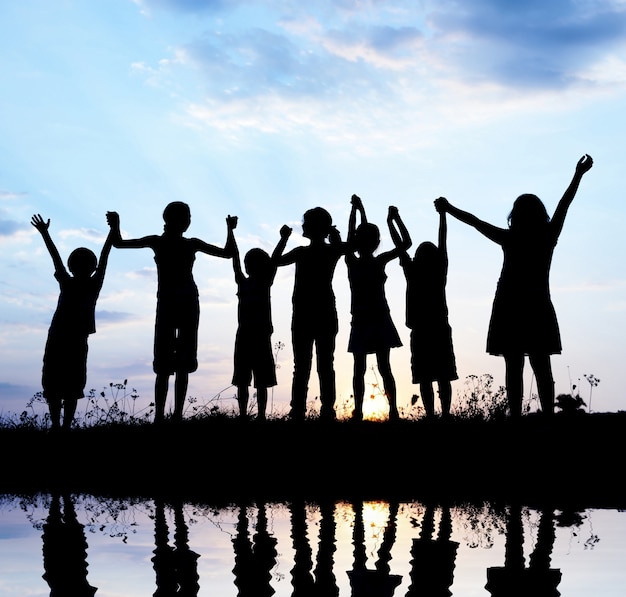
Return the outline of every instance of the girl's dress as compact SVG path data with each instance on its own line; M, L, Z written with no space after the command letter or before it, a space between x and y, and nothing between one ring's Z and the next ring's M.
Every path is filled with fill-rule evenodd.
M526 355L539 354L559 354L562 348L558 323L549 290L549 272L553 253L557 240L557 235L553 226L548 222L544 231L531 236L519 234L510 229L504 229L493 239L503 248L504 260L493 304L487 340L487 352L494 355L522 354Z
M390 312L385 293L385 284L387 277L384 270L386 262L376 258L369 259L357 258L353 253L347 253L346 260L351 291L351 310L352 318L348 349L350 353L371 354L402 345L398 332L391 318Z

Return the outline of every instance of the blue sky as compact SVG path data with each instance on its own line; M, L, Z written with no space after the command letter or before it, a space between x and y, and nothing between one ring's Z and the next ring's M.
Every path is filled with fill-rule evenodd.
M0 5L0 70L3 84L0 102L0 411L17 413L40 387L41 357L58 292L50 259L29 218L36 212L51 220L51 233L64 259L79 245L99 252L107 230L105 211L118 210L124 236L135 237L162 231L162 210L169 201L186 200L193 214L189 235L222 245L227 214L239 215L237 237L242 252L257 245L272 250L282 223L295 227L288 248L302 243L300 221L305 209L319 205L328 209L345 239L351 194L361 195L370 220L382 226L382 251L392 245L384 226L388 205L397 205L415 243L436 239L438 219L432 203L438 195L490 222L504 226L514 198L527 191L539 195L552 213L582 154L592 154L595 165L582 181L554 256L550 285L562 332L563 354L552 358L558 394L580 379L583 399L590 397L584 374L593 374L602 381L593 391L592 410L615 411L624 408L622 389L626 297L623 260L626 253L623 179L626 82L626 2L602 0L423 2L337 0L302 3L283 1L103 0L54 2L27 0ZM151 251L113 251L97 310L97 333L90 338L88 387L99 388L126 378L146 402L152 398L152 340L156 279ZM486 355L484 348L491 303L501 264L501 250L464 224L450 221L448 299L459 377L453 392L463 392L465 376L492 373L497 386L503 382L503 359ZM230 261L201 255L194 271L201 295L200 368L191 378L189 394L204 402L220 392L229 406L236 310L235 286ZM293 268L281 268L273 289L275 342L283 341L273 405L278 411L287 405L291 380L290 309ZM404 281L398 264L390 263L387 290L392 315L406 345L391 354L402 407L418 389L410 383L408 331L404 326ZM349 291L343 262L334 277L340 320L336 359L339 404L351 395L351 357L346 351L349 328ZM309 397L319 395L314 375ZM527 394L534 388L527 365Z

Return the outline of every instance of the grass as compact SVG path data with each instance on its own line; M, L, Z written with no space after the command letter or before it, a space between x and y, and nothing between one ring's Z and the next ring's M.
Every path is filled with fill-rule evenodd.
M125 382L91 393L71 432L49 433L49 421L36 410L46 405L38 395L20 417L0 419L0 448L5 456L0 481L0 493L38 492L60 489L99 494L152 497L164 493L227 500L244 498L285 499L298 495L304 499L364 497L381 498L531 501L590 507L626 506L626 498L618 477L624 463L623 437L626 430L626 413L587 413L579 408L559 410L551 422L530 411L530 402L525 405L526 416L516 422L506 416L506 395L502 387L494 387L491 375L470 376L448 419L425 419L419 405L397 422L339 420L329 423L318 419L314 400L305 422L289 421L286 415L274 415L266 421L240 420L231 405L225 409L219 395L205 404L191 403L185 421L154 426L152 407L136 410L137 395Z

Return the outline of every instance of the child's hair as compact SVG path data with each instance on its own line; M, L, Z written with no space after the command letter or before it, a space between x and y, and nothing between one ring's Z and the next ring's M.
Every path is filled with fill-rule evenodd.
M356 230L354 236L354 243L355 249L361 253L366 253L368 252L373 253L378 247L380 243L380 232L378 226L372 223L367 222L359 225Z
M540 226L548 223L550 218L542 201L535 194L521 194L515 201L512 209L508 217L508 223L510 228L522 229Z
M163 211L163 219L166 225L166 227L173 228L184 231L189 227L191 216L189 205L180 201L176 201L168 204Z
M84 247L80 247L72 251L68 259L68 268L73 275L79 277L86 277L91 276L97 267L97 257L92 251Z
M268 271L271 259L267 252L260 248L253 248L247 252L244 258L244 266L248 275L253 276L259 276L263 275Z
M415 252L414 260L414 264L418 267L420 272L424 274L440 272L444 265L441 253L436 245L428 240L419 244Z
M332 225L332 218L329 212L323 208L319 207L315 207L306 211L303 216L303 234L304 238L319 237L325 238L330 232Z

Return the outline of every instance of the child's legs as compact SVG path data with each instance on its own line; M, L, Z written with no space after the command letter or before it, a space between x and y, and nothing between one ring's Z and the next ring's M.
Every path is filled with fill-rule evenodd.
M517 417L521 416L522 410L523 384L524 354L504 355L505 363L505 380L510 413L512 417Z
M60 429L61 423L62 399L54 397L56 398L46 398L50 414L51 424L52 429Z
M239 414L240 418L245 418L247 414L248 403L249 397L249 390L247 385L238 385L237 388L237 397L239 409Z
M307 329L299 330L295 324L292 324L292 342L293 348L294 368L291 397L291 418L303 418L306 410L306 400L312 363L313 345L313 336Z
M155 383L155 422L162 422L165 417L165 406L168 392L170 373L157 373Z
M174 415L174 419L178 421L182 420L184 406L188 385L189 373L186 371L177 371L175 378L175 396Z
M438 384L439 397L441 402L442 414L444 416L449 416L451 408L452 390L451 381L439 381Z
M68 430L70 429L72 424L77 407L78 400L75 398L66 398L63 402L63 429Z
M378 369L383 380L384 389L390 405L390 418L397 418L398 414L397 410L396 393L396 387L395 380L392 373L390 363L390 349L388 348L376 353Z
M320 389L321 411L321 416L327 418L334 418L336 414L334 410L336 395L334 363L334 359L336 332L325 332L317 335L315 342L317 370L319 379Z
M535 375L537 383L538 393L542 411L545 414L550 415L554 413L554 404L555 398L554 381L552 372L550 355L538 355L534 354L529 356L530 363Z
M257 399L258 419L265 420L266 416L267 395L268 395L267 387L256 387Z
M366 359L367 355L364 353L354 353L353 356L354 361L353 366L353 394L355 406L354 414L355 418L362 418L362 414L365 386L365 382L364 380L366 368Z
M431 417L435 415L434 404L434 393L432 385L432 382L428 381L429 382L420 382L419 386L422 399L426 413L426 417Z

